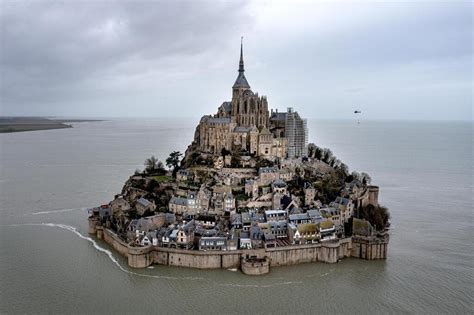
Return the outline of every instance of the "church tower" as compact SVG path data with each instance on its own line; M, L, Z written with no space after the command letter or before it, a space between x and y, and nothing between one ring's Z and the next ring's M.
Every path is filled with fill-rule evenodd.
M232 111L234 122L240 124L241 119L241 115L244 110L244 106L243 97L245 91L250 91L250 86L244 74L243 46L243 38L241 38L240 60L239 63L238 76L232 88Z

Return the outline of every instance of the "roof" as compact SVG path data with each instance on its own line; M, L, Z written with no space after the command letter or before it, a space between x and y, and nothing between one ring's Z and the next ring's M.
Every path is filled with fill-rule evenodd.
M151 202L146 199L142 197L138 199L137 202L139 204L145 207L149 207L147 206L151 205Z
M229 124L231 121L231 119L227 117L219 118L215 117L205 116L203 120L209 123Z
M286 117L287 113L285 112L273 112L270 118L270 120L277 121L286 121Z
M170 203L184 206L187 206L188 202L186 198L181 197L177 197L175 196L171 198Z
M322 218L321 213L316 209L311 209L313 210L308 210L307 213L310 218Z
M283 188L287 187L287 185L285 181L281 179L275 179L277 180L273 181L272 186L275 187L279 188Z
M310 217L308 213L301 213L297 214L293 214L289 215L289 220L291 221L302 220L306 220L310 219Z
M232 102L228 101L224 102L223 102L221 106L223 108L225 112L230 113L232 109Z
M265 215L280 214L287 214L287 211L285 210L266 210L265 213Z
M278 172L278 170L274 167L260 167L258 172L260 173L258 174L265 173L271 173Z
M301 233L311 233L313 234L317 232L317 227L315 223L308 223L304 224L300 224L297 228L297 230Z
M239 133L246 133L250 132L251 129L248 127L240 126L236 126L238 127L235 127L233 131Z
M334 227L334 223L332 221L328 220L320 222L320 228L323 229L329 229Z
M233 88L246 88L250 89L250 86L243 72L244 71L240 72L239 72L238 76L233 86Z

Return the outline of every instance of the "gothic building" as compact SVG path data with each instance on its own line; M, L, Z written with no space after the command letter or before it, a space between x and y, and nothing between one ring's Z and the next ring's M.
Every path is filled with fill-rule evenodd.
M257 155L269 159L284 158L288 157L288 149L291 148L290 157L302 156L306 152L307 138L306 124L295 123L295 113L298 119L298 114L292 111L287 113L277 113L275 117L272 109L272 117L269 113L267 98L252 91L244 73L243 47L241 42L240 58L237 78L232 88L232 100L222 103L215 115L207 115L202 117L196 131L192 146L199 151L216 155L221 154L223 148L229 151L237 151L243 154ZM305 135L303 139L298 135Z

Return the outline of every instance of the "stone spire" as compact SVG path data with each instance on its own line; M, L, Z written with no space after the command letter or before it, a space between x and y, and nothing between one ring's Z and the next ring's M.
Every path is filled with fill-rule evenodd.
M245 71L244 69L243 52L243 35L241 38L241 45L240 56L239 69L238 71L243 73Z
M234 90L236 88L241 88L250 89L250 87L245 77L244 73L245 69L244 71L243 51L243 37L241 37L241 46L240 55L239 68L238 72L239 72L238 76L233 86Z

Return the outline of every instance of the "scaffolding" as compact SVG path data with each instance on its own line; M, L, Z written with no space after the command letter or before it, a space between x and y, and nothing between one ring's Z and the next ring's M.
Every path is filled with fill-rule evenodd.
M308 131L307 126L307 120L300 117L298 113L293 110L290 106L287 111L285 123L285 136L288 140L288 158L295 158L305 156L307 155Z

